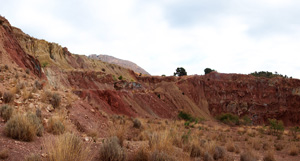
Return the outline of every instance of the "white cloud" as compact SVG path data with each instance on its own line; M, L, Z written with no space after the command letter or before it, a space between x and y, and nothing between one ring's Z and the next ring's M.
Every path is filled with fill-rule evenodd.
M205 67L212 67L220 72L233 73L249 73L255 71L266 70L300 78L298 61L300 57L299 37L300 31L299 11L300 3L294 0L264 0L244 1L232 0L224 2L208 0L195 1L191 0L183 1L172 1L168 0L160 1L149 1L131 0L127 1L115 0L108 1L88 0L84 1L34 0L25 1L19 0L13 0L1 4L0 9L10 22L32 36L61 44L68 47L71 52L79 54L107 54L135 62L152 74L157 75L165 74L170 76L176 68L181 66L185 68L189 74L202 74Z

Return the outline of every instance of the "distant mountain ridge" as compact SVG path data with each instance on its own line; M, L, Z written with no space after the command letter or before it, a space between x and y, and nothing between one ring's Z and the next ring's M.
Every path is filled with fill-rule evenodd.
M117 58L112 56L106 55L99 54L101 55L91 54L93 55L89 55L88 57L94 59L101 60L101 61L117 65L133 70L135 72L144 74L149 75L150 75L149 73L142 68L136 64L130 61Z

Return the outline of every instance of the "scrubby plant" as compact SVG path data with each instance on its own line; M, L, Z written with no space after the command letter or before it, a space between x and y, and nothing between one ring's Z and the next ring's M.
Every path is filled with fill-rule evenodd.
M8 92L4 92L3 97L3 102L6 103L11 103L12 102L14 98L12 93L7 91Z
M140 149L135 153L134 154L132 157L133 158L129 160L131 161L148 161L149 155L149 154L146 150L145 148L142 148Z
M40 108L37 108L36 111L36 113L35 113L38 118L41 119L42 119L42 113Z
M201 147L198 145L194 145L196 144L192 145L190 155L190 157L194 158L201 157L202 152L203 154Z
M280 143L275 143L274 146L277 151L281 151L284 147L284 144Z
M284 125L282 121L280 119L279 121L275 119L270 119L268 120L270 125L269 127L269 131L270 129L271 134L275 135L279 135L282 134L283 130L284 132Z
M43 88L43 84L37 80L34 82L34 87L39 90L41 90Z
M6 123L4 131L5 135L14 139L15 139L23 141L32 141L34 138L36 133L35 128L27 118L26 116L20 114L16 114Z
M149 157L149 161L174 161L177 160L173 157L164 152L160 152L156 150L157 151L152 152Z
M53 108L58 108L60 104L61 100L61 98L59 94L57 93L53 93L55 94L52 94L50 101L51 105L52 103Z
M196 120L195 118L194 118L189 114L183 111L180 111L178 115L178 118L188 121L191 121L192 122Z
M219 146L216 146L214 151L213 158L216 160L224 158L225 154L226 153L224 148Z
M214 160L210 153L206 152L205 151L203 158L204 161L214 161Z
M233 125L238 125L239 123L239 117L230 113L223 113L219 115L215 118L218 120L226 124Z
M246 151L240 155L240 161L257 161L258 159L257 160L257 156L254 155L253 152L249 151Z
M36 133L37 136L42 136L44 131L44 128L39 117L36 116L36 114L30 113L29 112L26 116L30 123L34 126Z
M87 161L91 160L90 153L90 148L84 144L80 137L76 136L75 134L67 133L62 135L61 135L56 138L48 140L45 144L47 153L48 153L48 160L51 161Z
M299 147L298 149L295 145L291 145L293 146L290 146L289 151L289 155L294 156L298 155L299 151Z
M122 75L117 78L120 80L122 80L123 79Z
M274 155L273 151L268 151L268 152L264 154L263 159L263 161L276 161Z
M126 157L125 152L121 146L120 147L119 139L116 137L112 137L108 139L104 141L104 142L101 146L99 151L100 159L102 161L124 161Z
M11 106L4 104L6 105L2 105L0 109L0 116L5 120L3 121L8 121L11 117L13 113L13 108Z
M65 132L65 126L61 119L57 117L51 117L48 122L47 131L55 135L61 134Z
M246 125L251 125L252 123L252 121L249 116L245 115L246 116L243 116L240 122L241 124Z
M139 128L137 129L141 128L142 125L140 120L136 118L136 119L133 120L133 127L135 128Z

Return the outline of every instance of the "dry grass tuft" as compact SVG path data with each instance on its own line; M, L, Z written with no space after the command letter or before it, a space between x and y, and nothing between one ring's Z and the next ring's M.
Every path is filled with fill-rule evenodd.
M247 151L243 153L240 155L240 161L257 161L258 159L256 155L253 155L255 154L251 151Z
M55 135L62 134L65 132L65 126L62 118L55 116L54 116L50 118L48 122L47 129L47 131Z
M61 98L59 94L57 93L53 93L55 94L52 94L50 101L50 102L53 107L54 108L58 108L60 104L61 100Z
M224 148L219 146L216 146L215 149L213 156L214 159L216 160L224 158L225 154L226 153Z
M295 145L291 145L293 146L290 146L289 151L289 155L293 156L297 156L299 153L299 147L298 149Z
M227 151L232 152L234 152L236 148L235 147L234 143L231 141L229 141L229 142L226 146Z
M13 94L10 92L4 92L3 97L3 102L6 103L11 103L14 99Z
M206 152L205 153L203 157L203 160L206 161L214 161L214 160L210 153Z
M284 147L284 144L280 143L275 143L274 146L277 151L281 151Z
M134 155L130 161L148 161L149 160L148 157L149 159L149 154L145 148L143 148L139 149L135 154L134 152Z
M200 157L203 153L203 152L200 146L198 145L192 145L190 155L190 157L195 158Z
M107 140L105 140L103 144L101 146L99 152L100 156L100 160L103 161L124 161L126 157L125 153L123 149L120 145L119 139L116 137L112 137Z
M36 131L34 125L29 121L27 117L23 115L18 114L16 115L15 115L6 123L4 131L6 135L6 136L10 137L14 139L25 141L32 141L34 138L36 134Z
M133 127L135 128L139 128L137 129L141 128L142 125L140 120L136 118L136 119L133 120Z
M3 160L8 158L9 157L8 152L8 150L6 149L2 149L0 152L0 159L4 159Z
M264 161L276 161L274 156L274 152L273 151L269 151L264 155L263 160Z
M86 161L91 160L90 152L90 148L84 144L82 140L77 136L74 134L67 133L62 135L61 135L56 138L49 140L45 143L46 151L47 151L49 158L48 156L49 161L75 161L73 160L80 161Z
M5 122L9 120L11 117L13 113L13 108L11 106L7 105L2 105L0 109L0 115L4 120Z
M37 137L38 136L42 136L44 131L44 128L40 119L37 115L32 113L28 113L26 116L29 121L33 126L36 132Z
M149 161L173 161L177 160L175 158L171 156L166 153L157 151L155 151L151 153L149 157Z

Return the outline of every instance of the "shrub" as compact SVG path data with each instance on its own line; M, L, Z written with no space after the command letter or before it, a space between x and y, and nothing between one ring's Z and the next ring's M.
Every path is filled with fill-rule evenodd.
M42 136L43 134L44 128L39 117L38 117L34 114L30 113L29 112L26 116L31 124L32 124L35 129L37 137L38 136Z
M122 80L123 79L122 75L117 78L120 80Z
M13 112L13 108L11 106L7 105L2 105L0 109L0 116L6 121L8 121L11 117Z
M4 159L3 160L8 158L8 150L6 149L2 149L0 152L0 159Z
M39 90L41 90L43 88L43 84L36 80L34 83L34 87Z
M226 124L233 125L237 125L239 124L239 120L238 116L228 113L224 113L219 115L216 117L219 121L220 121Z
M42 161L41 156L40 158L39 154L31 154L27 156L26 155L25 161Z
M3 102L6 103L11 103L12 102L14 98L12 93L10 92L4 92L3 97Z
M298 155L299 151L299 149L294 145L292 145L289 149L289 155L294 156Z
M252 123L252 121L249 116L246 115L242 117L241 124L246 125L251 125Z
M36 116L40 119L42 119L42 114L41 109L37 108L36 111Z
M202 151L200 147L201 146L193 145L192 146L190 156L191 157L195 157L193 158L200 157L202 152Z
M251 152L245 152L241 154L240 157L240 161L257 161L258 160L256 156Z
M149 157L149 161L176 161L174 160L176 159L171 156L163 152L160 152L156 150L157 151L152 152Z
M224 158L225 154L225 149L223 147L217 146L216 145L214 153L213 158L216 160Z
M232 152L236 151L235 150L235 145L231 142L229 142L226 147L227 151Z
M66 133L55 138L46 142L46 150L48 154L49 158L48 157L49 161L86 161L91 160L90 155L90 151L89 147L86 147L83 142L79 137L74 134Z
M119 140L117 137L111 137L102 144L99 151L100 156L100 160L103 161L124 161L126 157L123 149L120 145Z
M142 149L138 150L139 151L135 153L131 160L132 161L148 161L148 159L149 155L143 147Z
M274 143L274 146L277 151L281 151L284 147L284 144L280 143L276 143L275 145Z
M213 161L214 160L210 153L206 152L205 153L203 157L203 160L206 161Z
M55 117L51 117L48 122L47 131L55 135L56 135L64 133L65 129L65 127L63 123L59 118Z
M216 70L209 68L205 68L204 71L205 75Z
M134 119L133 122L133 127L135 128L139 128L137 129L141 128L141 123L139 119Z
M179 118L187 121L191 121L191 122L195 120L191 115L185 112L181 111L180 111L178 115Z
M269 119L268 122L269 120L270 127L269 127L271 134L276 135L277 135L281 134L284 130L284 126L282 121L280 119L279 121L275 119Z
M264 155L263 160L264 161L276 161L274 157L274 155L272 151L269 151Z
M61 98L59 94L58 93L54 93L51 97L50 102L52 104L53 108L58 108L60 104L61 100Z
M31 141L33 140L36 133L34 126L33 126L27 118L27 117L23 115L18 114L16 115L15 115L6 123L4 131L6 135L6 136L10 137L14 139L25 141Z

